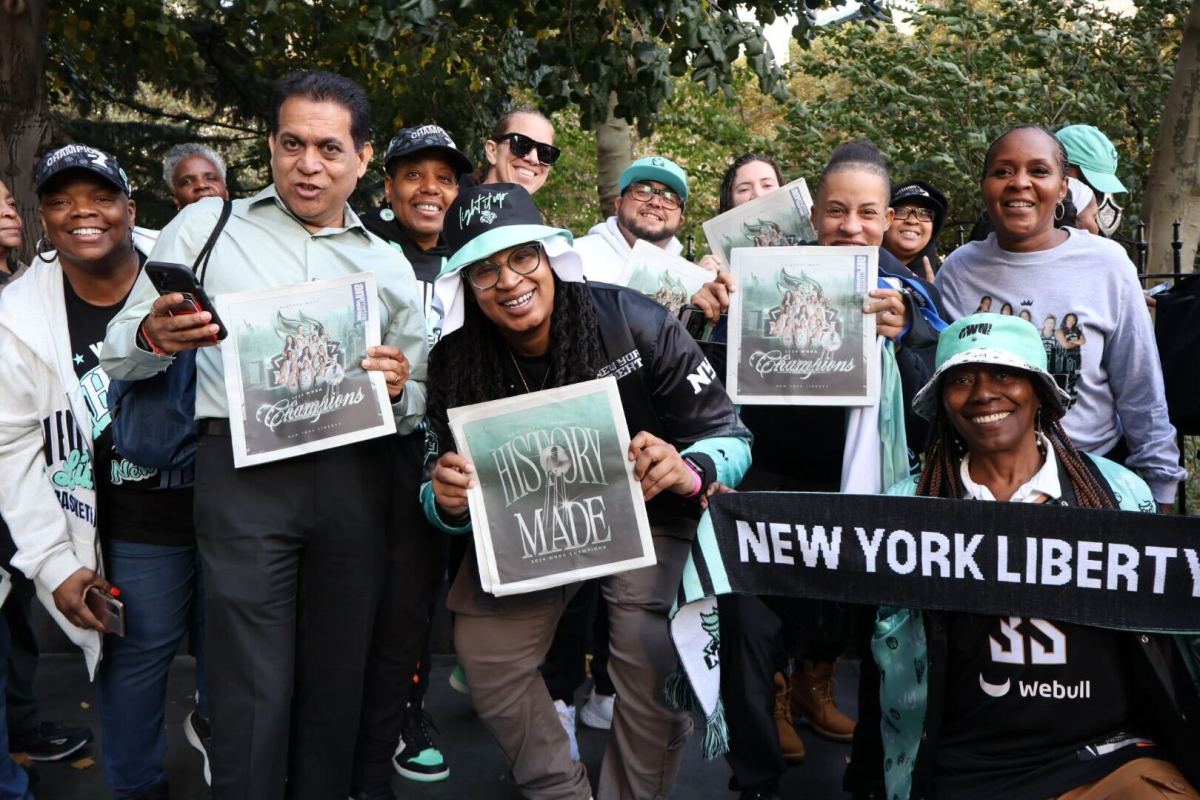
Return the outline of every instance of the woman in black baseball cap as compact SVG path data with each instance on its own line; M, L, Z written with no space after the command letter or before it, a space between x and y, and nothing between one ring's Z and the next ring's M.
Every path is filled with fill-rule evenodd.
M946 221L948 206L944 194L931 184L922 180L912 180L894 186L889 203L895 213L892 224L884 235L883 247L917 275L926 275L926 270L936 271L941 264L936 252L938 237Z

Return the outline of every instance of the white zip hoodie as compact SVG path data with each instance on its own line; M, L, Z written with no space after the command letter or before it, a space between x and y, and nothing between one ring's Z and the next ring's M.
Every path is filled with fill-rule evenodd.
M42 603L69 638L83 650L90 676L94 677L101 654L101 634L73 626L56 608L51 593L82 566L100 571L99 546L96 534L96 479L92 467L91 415L73 367L61 266L56 258L51 264L36 259L26 274L0 294L0 511L9 526L18 550L12 564L33 580Z
M577 238L574 242L574 248L583 261L585 278L593 282L614 283L620 275L632 252L632 247L617 226L617 218L614 214L604 222L598 223L591 228L587 236ZM684 247L676 237L672 237L663 250L672 255L681 255Z

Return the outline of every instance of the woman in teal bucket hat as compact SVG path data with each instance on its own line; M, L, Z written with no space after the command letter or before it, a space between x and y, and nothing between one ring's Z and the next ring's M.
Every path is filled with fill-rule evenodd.
M1199 797L1178 767L1195 772L1200 744L1193 721L1200 699L1184 674L1184 653L1172 653L1170 640L1047 620L880 608L869 657L862 662L860 718L846 784L856 797L917 798L1053 798L1060 800L1097 800L1101 798ZM913 409L934 424L921 475L894 486L888 494L1064 505L1137 511L1155 508L1152 495L1143 480L1114 462L1076 450L1059 422L1069 399L1050 374L1038 329L1018 318L981 312L958 320L941 333L932 377L913 400ZM1054 683L1073 686L1089 680L1092 692L1068 701L1010 690L1015 686ZM1178 706L1158 701L1162 689L1175 694Z

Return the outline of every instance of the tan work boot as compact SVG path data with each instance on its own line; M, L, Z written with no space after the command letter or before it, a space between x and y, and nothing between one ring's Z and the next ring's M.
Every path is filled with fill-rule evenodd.
M774 675L775 697L774 717L777 727L782 756L785 762L794 763L802 761L805 756L805 748L803 743L792 724L790 717L790 710L791 687L781 672Z
M806 660L803 665L794 672L791 678L791 711L793 718L803 716L815 732L825 738L843 742L851 741L856 723L836 707L834 696L833 662L815 662Z

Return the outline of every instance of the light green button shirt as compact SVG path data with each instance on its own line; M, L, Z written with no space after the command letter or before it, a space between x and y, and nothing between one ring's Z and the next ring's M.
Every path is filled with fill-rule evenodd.
M413 270L403 255L367 230L347 204L343 228L325 228L313 234L285 207L272 184L251 198L233 201L231 214L212 252L203 283L219 314L222 294L275 287L373 271L378 288L382 343L398 347L410 361L411 375L400 399L392 405L400 434L413 431L424 417L427 350L423 309ZM166 369L173 357L155 355L136 346L136 334L158 294L144 272L138 279L124 308L110 323L101 354L101 364L111 379L142 380ZM161 232L150 259L191 266L218 221L222 200L208 197L184 208ZM229 417L222 361L218 347L204 347L197 351L196 418Z

